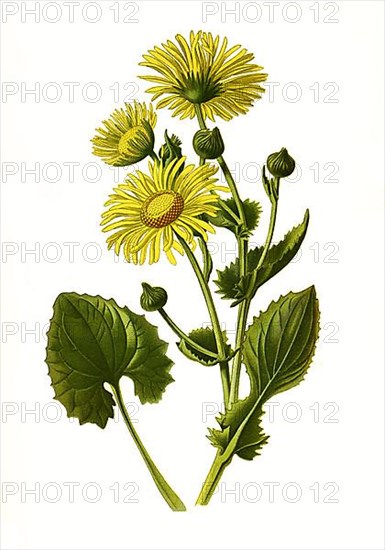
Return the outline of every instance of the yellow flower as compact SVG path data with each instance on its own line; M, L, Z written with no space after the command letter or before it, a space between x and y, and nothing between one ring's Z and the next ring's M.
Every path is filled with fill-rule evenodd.
M156 106L160 108L165 107L174 110L173 116L179 116L183 119L188 117L193 118L195 114L195 105L200 103L204 118L208 117L214 122L214 115L229 120L239 114L245 114L253 104L254 100L259 99L264 90L260 85L268 76L260 71L264 68L251 62L255 56L239 45L228 48L228 41L225 37L220 45L219 35L214 38L211 33L190 31L190 44L181 34L176 35L176 43L169 40L160 47L156 46L142 57L146 60L139 64L152 69L162 76L141 76L140 78L158 84L146 90L153 94L153 100L165 96Z
M126 261L143 264L149 255L149 264L159 261L161 249L172 264L176 264L173 249L183 254L182 246L176 237L180 237L194 249L196 245L194 238L197 233L207 240L207 231L215 232L210 224L202 220L199 216L204 213L210 216L215 216L218 210L218 196L215 191L228 191L227 187L216 186L217 179L213 177L217 170L215 166L208 164L197 167L193 165L184 165L186 157L172 160L165 168L160 161L149 162L149 175L139 171L127 175L125 182L114 189L115 193L111 195L105 206L110 207L103 214L101 224L104 232L115 231L107 240L109 249L114 247L115 254L119 254L122 247Z
M154 136L153 129L156 123L156 115L151 104L148 108L145 103L141 104L135 100L132 106L125 102L125 108L117 109L113 112L108 120L103 121L105 127L97 129L98 134L91 140L94 145L93 152L96 156L101 157L106 163L115 166L127 166L140 161L152 153L154 145Z

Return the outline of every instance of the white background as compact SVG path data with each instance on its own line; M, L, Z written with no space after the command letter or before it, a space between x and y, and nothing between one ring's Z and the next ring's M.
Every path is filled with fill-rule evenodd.
M74 21L69 23L69 7L59 2L37 2L40 23L24 13L25 2L2 2L3 20L11 11L2 27L2 80L7 83L2 105L2 211L3 267L2 466L3 502L2 546L6 549L210 548L215 549L382 549L383 444L382 282L383 32L383 2L358 1L278 3L270 22L267 2L238 3L239 16L225 13L235 2L203 4L199 2L137 2L136 22L123 22L132 9L123 2L103 1L82 11L87 1L74 8ZM125 99L144 98L145 83L137 79L141 54L165 39L200 28L228 36L231 45L239 42L253 52L277 86L247 114L226 124L218 121L226 142L226 157L239 182L241 194L261 201L265 211L253 242L262 243L268 223L268 204L254 166L281 147L287 146L303 170L299 181L283 183L275 240L300 221L307 206L311 210L311 222L300 259L262 288L254 307L254 315L283 293L316 284L322 315L321 334L314 361L304 384L276 398L274 419L265 415L264 426L271 437L260 458L250 463L235 458L208 508L195 508L193 504L215 452L205 438L207 427L215 425L214 416L205 417L201 411L218 409L221 398L219 372L188 361L177 352L174 336L155 314L148 315L170 346L175 382L169 387L161 404L134 409L137 428L162 472L190 508L186 514L171 513L157 492L122 422L109 422L105 430L68 421L59 404L55 406L45 363L45 333L55 297L64 290L99 294L139 312L140 281L164 286L169 292L168 311L187 332L209 320L186 258L173 267L163 261L157 266L136 267L114 259L99 228L100 213L117 176L90 154L94 127ZM164 109L158 113L158 147L165 127L181 136L188 155L196 122L175 120ZM212 242L216 268L233 260L235 245L228 233L218 232ZM218 307L232 338L235 320L233 311L218 296ZM131 492L122 486L129 482L138 484L137 503L122 501ZM125 401L135 403L129 379L124 384ZM100 86L101 99L92 101L91 81ZM287 486L291 482L302 492L297 503ZM71 100L66 82L79 83ZM321 501L315 502L313 484L319 483ZM99 487L101 498L92 504L93 487ZM337 502L323 502L335 487ZM68 482L78 483L70 503ZM278 483L270 503L268 482ZM36 178L24 172L38 162ZM40 499L22 492L35 486ZM113 484L120 487L119 502L114 502ZM40 84L37 96L23 93ZM72 260L67 243L77 243ZM34 256L24 250L41 246ZM253 502L259 485L261 492L259 502ZM73 179L67 163L75 163ZM203 18L204 9L215 13Z

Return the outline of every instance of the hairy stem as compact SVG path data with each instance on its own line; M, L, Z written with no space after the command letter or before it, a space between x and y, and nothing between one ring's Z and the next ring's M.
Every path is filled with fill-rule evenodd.
M147 467L159 491L167 503L173 511L186 511L185 505L169 485L159 471L148 453L141 440L132 423L124 403L119 385L111 386L114 397L124 419L126 425L139 451L142 456Z
M200 285L207 307L210 317L218 351L219 357L225 359L226 355L226 350L222 331L216 309L210 289L202 271L196 258L187 243L178 234L177 237L181 244L188 258ZM229 397L230 380L228 363L227 359L219 362L223 389L224 401L227 405Z

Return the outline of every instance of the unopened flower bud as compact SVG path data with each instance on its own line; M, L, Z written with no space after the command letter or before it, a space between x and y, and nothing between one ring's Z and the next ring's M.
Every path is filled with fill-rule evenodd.
M295 162L293 158L289 155L286 148L282 148L279 152L274 153L270 155L267 160L267 167L270 173L275 177L283 178L290 176L294 172L295 166Z
M143 292L140 298L140 303L142 308L146 311L151 312L156 311L164 307L167 302L168 298L167 293L163 288L159 287L153 287L146 283L142 283Z
M213 130L203 129L196 132L193 139L193 145L194 149L198 156L205 159L215 159L219 157L223 154L224 150L224 143L222 137L218 128L214 128Z
M175 159L178 159L182 157L181 141L176 135L172 134L170 138L168 135L167 130L165 132L165 142L162 146L159 151L159 156L162 162L164 167L169 166L167 165Z

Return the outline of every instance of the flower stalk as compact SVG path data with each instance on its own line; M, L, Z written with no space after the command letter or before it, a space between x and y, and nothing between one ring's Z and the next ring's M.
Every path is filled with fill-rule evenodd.
M230 385L230 379L228 362L226 356L226 351L224 339L214 301L212 296L211 291L197 260L187 243L178 234L178 239L182 246L189 260L195 274L197 278L203 294L210 317L218 351L220 371L221 376L224 402L228 403L229 399Z

